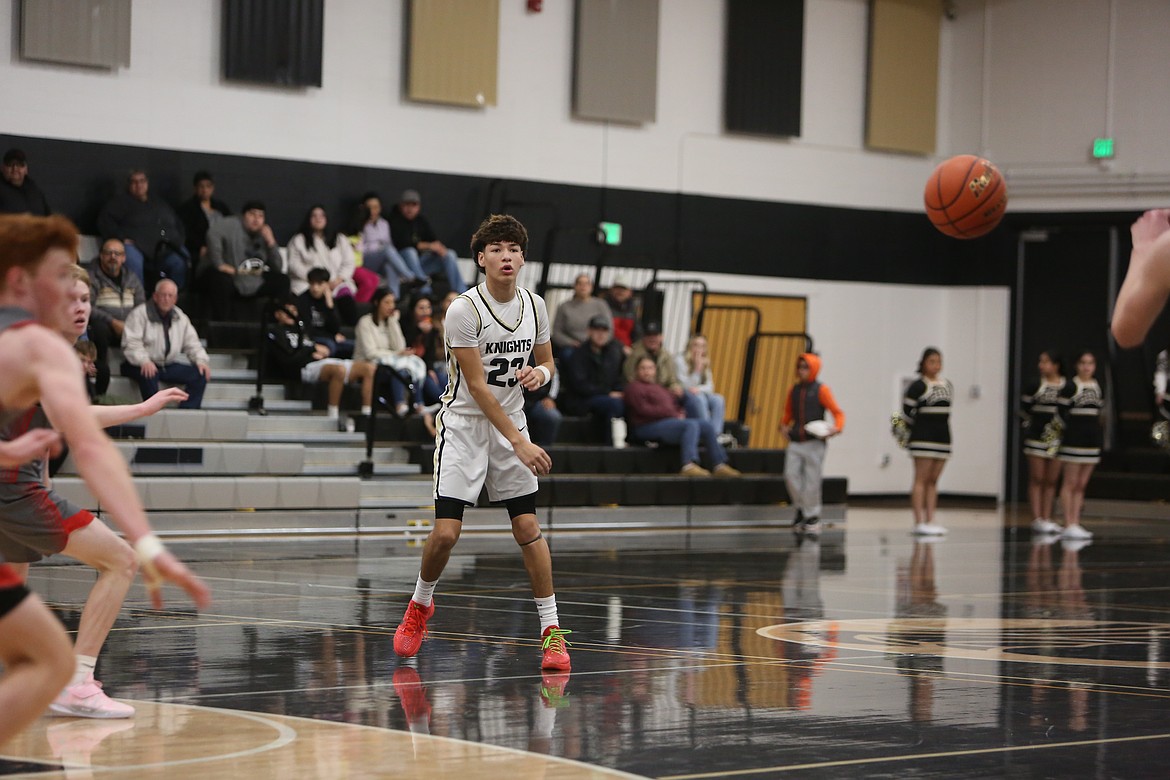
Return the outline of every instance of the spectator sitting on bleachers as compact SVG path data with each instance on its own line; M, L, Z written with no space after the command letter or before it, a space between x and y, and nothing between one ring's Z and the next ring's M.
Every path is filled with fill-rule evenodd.
M122 340L122 349L125 359L121 368L122 374L137 382L144 400L158 392L160 382L184 385L188 397L178 408L200 409L206 385L210 378L209 358L194 327L185 313L176 306L178 288L171 279L160 279L150 300L131 311L126 320ZM189 363L179 361L180 355L185 355Z
M381 287L374 295L372 312L359 319L356 329L354 356L358 360L364 360L382 365L409 378L414 388L413 409L421 413L423 405L422 387L426 372L426 367L422 360L408 348L399 323L399 317L393 292ZM412 407L407 401L402 382L392 381L389 385L389 391L395 405L395 411L400 417L408 414Z
M461 275L457 261L458 257L455 251L447 248L437 237L429 222L421 215L420 196L416 190L411 189L404 191L389 217L391 235L394 246L409 268L422 271L428 279L441 275L450 290L459 293L466 291L467 285Z
M329 271L320 267L311 269L308 273L309 287L295 299L296 305L307 327L307 333L316 343L325 345L328 349L330 357L345 358L352 357L354 350L353 343L345 338L342 332L337 303L330 286Z
M172 279L181 290L187 283L189 258L185 246L185 232L177 214L167 203L150 195L148 175L144 170L136 169L130 172L126 191L115 196L103 207L97 219L98 229L104 241L115 237L125 244L127 266L149 286L155 279L163 277Z
M198 171L193 178L193 196L178 206L177 213L184 227L185 237L185 246L193 264L197 265L207 250L207 234L212 224L223 217L231 215L231 211L223 201L214 197L215 186L211 175L205 171Z
M25 213L37 216L48 216L51 211L43 192L28 174L27 158L22 150L14 148L5 152L0 169L0 213L20 214Z
M381 199L376 193L370 192L362 197L360 238L357 246L362 255L362 267L383 279L397 300L402 294L403 285L419 286L424 290L431 290L425 274L417 264L409 267L392 242L390 224L384 216Z
M88 335L96 350L94 390L98 396L105 395L108 389L110 378L108 352L111 345L121 343L125 322L130 312L145 302L143 282L125 264L126 256L123 243L117 239L108 239L103 244L97 260L90 264L89 271L92 305Z
M723 396L715 392L707 340L702 334L695 334L689 339L684 353L676 357L676 374L683 387L699 402L700 418L709 420L717 433L722 434L724 428L726 403Z
M268 297L280 300L289 295L289 280L283 269L283 262L275 236L266 221L264 204L259 201L250 201L244 204L241 215L221 218L212 225L207 234L207 254L201 259L197 274L197 281L208 302L212 319L227 320L231 318L231 301L242 298Z
M685 390L676 373L676 364L674 356L663 347L663 337L660 324L654 322L645 323L643 336L632 348L625 360L623 368L623 374L627 384L634 380L638 361L644 357L650 357L656 364L656 374L658 383L670 391L676 399L676 403L682 407L687 417L694 419L704 419L705 415L698 398Z
M329 357L326 346L313 341L307 332L295 301L289 298L273 307L273 321L266 334L270 344L269 356L276 370L285 381L300 381L305 384L328 383L327 417L338 420L341 397L346 383L361 382L361 415L368 416L371 412L376 367L373 363L362 360L348 360Z
M558 358L562 363L567 360L572 351L587 341L589 323L597 316L611 318L610 308L604 300L593 296L593 283L589 275L582 273L575 278L573 296L559 304L556 310L551 337Z
M551 380L535 390L523 389L524 409L531 441L542 447L549 447L556 442L562 420L562 413L557 409L556 401L561 386L560 371L555 371ZM528 362L531 367L535 365L535 359L530 354Z
M740 472L727 464L727 454L717 439L716 431L707 420L683 418L673 394L658 382L656 362L653 358L644 355L635 362L635 378L627 384L624 393L626 415L631 433L638 439L678 445L681 451L681 463L680 474L686 476L702 476L739 477ZM700 466L698 445L701 439L711 466L710 471Z
M558 372L563 380L558 402L564 412L573 416L591 415L598 438L608 446L613 446L611 419L624 417L623 388L625 384L622 372L623 354L621 346L611 335L611 320L608 314L595 316L588 324L586 341L571 354Z
M425 404L432 405L438 402L445 391L449 380L447 369L446 354L442 324L434 316L434 306L431 298L426 295L420 295L409 302L402 324L402 329L408 349L421 358L427 370L423 383L422 395Z
M624 353L628 356L635 342L643 336L638 323L637 304L634 298L629 277L619 273L614 279L605 297L612 318L614 339L622 345Z
M329 287L339 315L344 325L355 326L358 315L357 301L369 301L379 284L379 276L364 268L356 268L354 249L347 236L340 231L330 234L327 215L323 206L314 204L307 212L298 230L288 245L288 268L292 294L299 296L310 288L309 271L317 267L327 271Z

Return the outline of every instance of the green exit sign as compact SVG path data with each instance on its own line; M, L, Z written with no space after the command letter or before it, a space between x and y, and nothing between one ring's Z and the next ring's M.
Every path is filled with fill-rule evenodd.
M1092 152L1094 159L1111 159L1114 155L1114 139L1110 138L1095 138L1093 142Z
M599 243L611 246L616 246L621 244L622 232L622 227L620 223L604 222L599 222L597 231Z

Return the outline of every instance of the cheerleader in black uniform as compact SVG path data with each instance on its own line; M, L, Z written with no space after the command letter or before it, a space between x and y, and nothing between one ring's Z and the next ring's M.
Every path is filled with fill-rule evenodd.
M1050 350L1041 353L1038 364L1040 379L1039 385L1033 393L1021 397L1022 413L1027 423L1024 441L1024 453L1027 457L1029 474L1029 501L1034 517L1032 527L1034 532L1047 535L1061 533L1062 527L1051 520L1061 463L1055 459L1056 450L1052 426L1063 423L1063 409L1067 408L1075 386L1063 376L1063 362L1058 353Z
M941 352L929 346L924 351L918 367L920 377L908 387L903 402L903 416L911 430L907 447L914 461L914 480L911 497L915 524L913 534L923 536L937 536L946 534L947 530L933 521L937 505L937 483L951 452L951 439L949 416L953 393L951 381L939 377L942 366Z
M1095 466L1099 462L1103 437L1100 416L1103 405L1103 394L1095 378L1096 360L1092 352L1083 352L1077 360L1077 374L1072 382L1074 389L1066 415L1066 425L1057 456L1063 467L1061 499L1065 523L1061 536L1066 540L1089 540L1093 534L1081 526L1080 519L1086 487Z

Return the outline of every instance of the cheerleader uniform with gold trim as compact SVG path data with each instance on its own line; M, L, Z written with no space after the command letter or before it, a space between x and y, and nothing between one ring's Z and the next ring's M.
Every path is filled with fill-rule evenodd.
M1024 455L1050 459L1055 458L1055 450L1050 451L1049 444L1044 441L1045 428L1055 418L1060 417L1064 421L1063 410L1067 408L1075 388L1072 382L1062 377L1059 383L1049 383L1042 380L1034 393L1021 396L1022 414L1027 423L1024 439Z
M907 447L912 457L947 459L951 453L951 435L949 423L949 415L954 392L952 382L940 378L933 380L919 378L908 387L903 402L903 415L911 428Z
M1057 455L1058 460L1073 463L1095 464L1099 462L1103 437L1100 421L1101 411L1104 405L1103 393L1095 379L1084 382L1077 378L1073 379L1075 390L1070 400L1070 406L1065 412L1065 429Z

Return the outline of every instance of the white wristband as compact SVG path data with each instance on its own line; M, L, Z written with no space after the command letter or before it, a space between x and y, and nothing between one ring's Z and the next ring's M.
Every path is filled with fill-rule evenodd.
M156 534L151 533L139 538L134 544L134 549L140 564L149 564L162 553L166 549L163 543Z
M537 364L534 369L541 371L544 377L543 381L542 381L540 386L543 386L551 381L551 375L548 369L543 365Z

